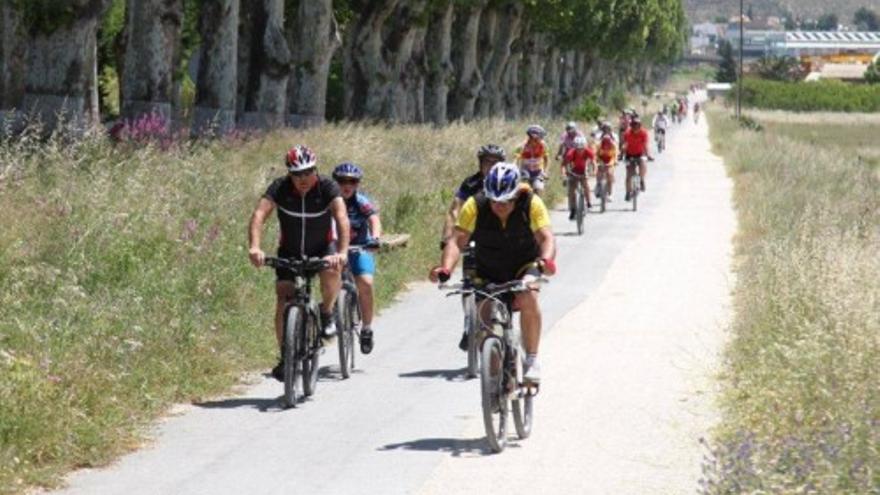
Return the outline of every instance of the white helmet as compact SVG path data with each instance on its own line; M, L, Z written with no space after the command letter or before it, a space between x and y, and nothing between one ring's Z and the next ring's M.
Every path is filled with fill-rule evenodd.
M577 130L577 126L576 122L572 121L570 121L566 124L565 129L567 131Z
M582 149L586 147L587 141L585 137L580 135L574 138L574 147L578 149Z
M516 196L520 180L520 174L519 167L514 164L506 162L501 162L496 164L492 167L484 180L484 192L487 198L494 201L505 202L510 200Z

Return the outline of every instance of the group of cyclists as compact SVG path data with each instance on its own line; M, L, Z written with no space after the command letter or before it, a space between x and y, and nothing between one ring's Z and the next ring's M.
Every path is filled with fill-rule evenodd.
M329 178L317 172L317 155L306 146L296 145L285 154L286 175L272 180L252 214L249 227L249 259L254 266L263 266L266 256L261 247L262 231L267 218L276 210L280 227L278 258L322 257L328 267L319 274L321 299L320 306L321 336L328 341L337 333L332 309L341 290L341 273L348 266L357 281L362 316L360 351L366 355L373 350L373 279L376 261L368 250L349 251L351 246L375 245L383 233L376 205L358 188L365 174L360 166L347 162L336 165ZM555 274L556 247L549 211L541 197L551 173L545 128L531 124L511 161L502 146L488 143L477 150L478 170L461 182L447 211L442 231L440 263L430 269L429 278L435 282L448 280L462 254L470 245L480 283L503 283ZM560 174L568 179L568 203L571 220L575 215L575 190L579 181L589 199L588 176L592 173L604 176L610 197L617 162L627 160L626 201L631 200L630 177L637 167L642 179L639 188L644 191L648 160L652 160L649 134L638 114L631 109L621 113L617 137L609 122L601 122L586 136L574 121L566 124L554 157L560 162ZM538 352L541 330L541 311L535 291L516 293L514 305L520 312L523 343L526 354L523 379L534 384L541 382ZM293 292L293 273L276 267L276 297L275 330L278 346L282 348L284 309ZM669 125L668 108L663 108L651 121L656 134L664 135ZM283 355L270 374L282 382ZM467 350L468 335L464 333L458 347Z

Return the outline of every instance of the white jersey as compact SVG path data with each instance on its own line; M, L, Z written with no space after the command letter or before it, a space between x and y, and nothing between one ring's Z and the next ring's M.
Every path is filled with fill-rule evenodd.
M653 128L657 130L661 130L666 131L669 125L669 121L665 114L655 115L653 122Z

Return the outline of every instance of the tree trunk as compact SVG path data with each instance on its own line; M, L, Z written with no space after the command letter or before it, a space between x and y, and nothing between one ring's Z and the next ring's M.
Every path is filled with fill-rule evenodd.
M4 2L0 8L0 110L20 108L25 88L25 68L24 64L27 51L23 34L22 18L20 13L8 2Z
M235 127L237 80L237 54L238 46L239 0L206 0L202 5L200 14L199 27L202 42L201 53L198 71L196 97L193 119L193 133L197 135L207 132L214 132L223 136Z
M526 115L536 115L539 110L539 97L538 93L543 82L545 58L544 40L542 34L532 34L526 37L523 74L524 80L523 85L524 89L523 96L523 110Z
M288 90L289 107L288 124L294 127L309 127L323 124L325 120L328 75L333 55L342 43L333 10L332 0L300 0L296 14L287 25L288 38L291 48L293 65Z
M399 110L395 112L399 122L416 123L425 123L425 88L428 69L427 67L425 39L427 32L427 27L418 27L413 33L412 53L401 74L401 82L392 92L395 101L399 106Z
M73 126L74 130L81 130L84 126L98 121L99 115L90 114L95 107L96 61L96 34L98 22L111 0L87 0L69 7L70 22L55 29L51 33L31 32L28 37L27 71L22 107L28 112L41 119L48 131L54 129L61 120Z
M546 51L546 60L544 68L543 81L543 85L539 92L539 111L542 116L552 116L556 104L560 98L559 90L560 80L560 50L556 47L548 47Z
M484 62L482 71L484 84L481 89L478 101L478 115L486 117L505 114L503 89L501 82L507 62L511 53L511 46L520 34L520 26L524 9L523 4L519 2L509 2L499 8L492 30L490 56Z
M511 47L511 54L508 60L503 79L504 101L505 114L507 118L513 119L517 119L521 116L522 110L522 106L520 76L522 66L523 54L523 41L520 37Z
M437 7L431 15L424 43L427 68L426 85L424 95L425 119L439 126L446 125L448 121L447 104L450 80L454 72L454 68L451 62L452 30L454 15L454 6L450 0L446 0L444 5Z
M475 102L483 82L479 68L478 49L479 30L482 16L487 0L482 0L465 7L457 7L453 27L454 36L452 41L451 54L454 72L454 87L450 89L447 108L449 120L469 120L473 118Z
M120 88L122 98L121 113L123 117L131 119L154 112L169 120L172 115L172 104L174 92L174 73L178 65L179 47L183 17L183 0L127 0L126 23L125 58L122 72Z
M555 104L555 112L558 114L566 113L571 109L575 101L574 88L575 76L574 72L575 64L575 50L566 50L563 55L560 70L559 97Z
M244 47L247 51L245 78L239 77L239 89L243 91L244 102L243 113L239 115L239 121L243 127L253 129L266 129L280 127L284 125L286 115L287 87L290 71L291 54L284 36L283 26L284 16L284 0L252 0L247 8L242 10L242 25L243 36L249 37Z
M365 4L358 19L354 22L350 32L345 41L344 76L346 81L344 99L344 113L350 118L381 118L383 106L387 101L390 84L387 65L383 56L384 45L383 34L383 26L394 11L400 0L375 0Z

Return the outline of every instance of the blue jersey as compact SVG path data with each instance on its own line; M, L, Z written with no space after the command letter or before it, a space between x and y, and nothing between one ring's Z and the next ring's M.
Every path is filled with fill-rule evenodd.
M359 245L369 243L373 238L370 228L369 217L378 213L377 209L373 204L369 197L359 192L357 192L349 198L345 200L346 207L351 229L350 236L352 245Z

